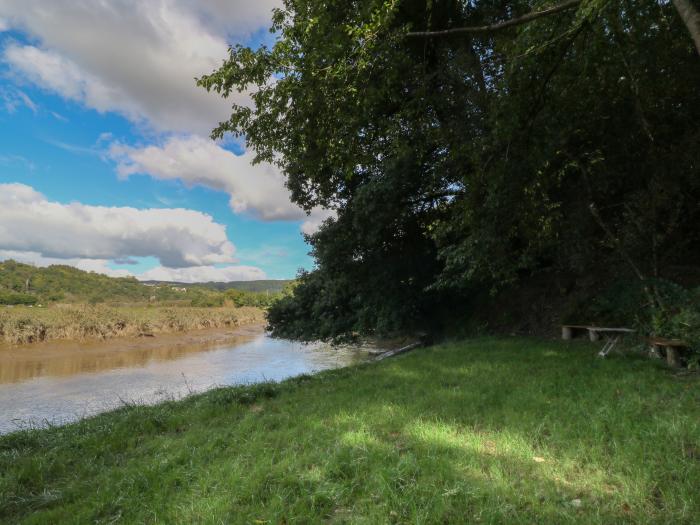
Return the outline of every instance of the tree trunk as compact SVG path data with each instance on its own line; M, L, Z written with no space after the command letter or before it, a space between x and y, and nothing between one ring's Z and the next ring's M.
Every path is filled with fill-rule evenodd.
M673 0L673 3L681 18L685 24L695 44L698 54L700 54L700 11L693 5L692 0Z

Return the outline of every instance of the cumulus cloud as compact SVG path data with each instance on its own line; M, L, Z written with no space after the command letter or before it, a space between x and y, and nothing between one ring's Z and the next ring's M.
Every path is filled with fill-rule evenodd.
M289 201L289 193L284 184L284 178L274 166L267 164L252 165L252 153L237 155L219 146L211 140L196 136L183 138L171 138L162 146L150 146L143 148L133 148L114 143L110 150L111 157L117 161L117 171L120 177L125 178L133 174L146 174L161 180L179 180L188 185L200 185L231 194L230 207L237 213L247 212L264 220L292 220L302 218L303 212Z
M264 271L259 268L250 266L233 266L219 267L207 266L184 268L166 268L161 266L154 268L136 276L140 280L145 281L149 280L164 281L171 281L187 283L208 282L221 282L259 280L266 279L266 275Z
M155 256L165 266L176 268L234 262L234 246L227 238L225 226L217 223L208 214L186 209L137 209L129 207L115 207L93 206L77 203L65 204L48 201L43 195L25 184L0 184L0 247L5 250L35 252L44 257L107 260L132 256Z
M95 2L84 0L26 0L19 4L0 1L0 18L37 38L32 44L10 41L2 51L2 59L15 76L100 112L117 112L134 122L146 125L161 133L180 135L159 146L136 148L114 145L110 153L118 160L120 176L143 173L158 179L177 179L189 185L202 185L230 194L232 211L264 220L300 220L303 233L311 233L330 213L315 209L310 217L290 202L283 176L271 164L251 165L252 154L237 156L205 138L214 125L229 116L231 102L195 86L194 78L214 70L226 56L229 41L239 41L269 25L271 9L281 4L281 0L212 0L205 2L174 0ZM236 103L249 104L248 94L235 94L232 98Z
M226 192L230 195L230 207L237 213L246 213L263 220L304 220L302 230L306 233L313 232L330 213L320 210L314 210L310 217L290 200L284 177L276 167L268 163L252 164L253 154L248 152L242 155L237 155L221 147L211 140L196 136L170 138L163 146L150 146L138 149L114 143L110 149L110 155L117 163L117 171L120 177L127 177L134 174L146 174L161 180L179 180L188 185L199 185Z
M195 86L194 79L215 69L227 55L228 37L241 39L269 24L270 12L278 1L218 0L208 2L119 0L114 2L102 2L66 0L26 0L22 2L0 2L0 18L7 25L24 30L38 40L38 45L13 43L5 47L3 59L15 73L44 88L99 111L116 111L135 122L146 123L158 131L172 131L207 134L217 122L228 117L230 103ZM248 95L234 95L238 103L247 103Z
M132 120L140 120L142 112L141 108L116 86L107 84L96 77L81 70L76 64L53 51L47 51L31 45L22 45L14 43L4 47L4 59L13 69L15 73L19 72L27 79L40 86L56 93L67 99L82 103L101 112L110 111L118 111Z

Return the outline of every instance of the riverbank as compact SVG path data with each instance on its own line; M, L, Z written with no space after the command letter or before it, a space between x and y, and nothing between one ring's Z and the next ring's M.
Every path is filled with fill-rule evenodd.
M162 333L155 337L123 337L101 340L56 340L18 345L0 344L0 385L20 382L42 377L70 377L87 373L93 374L118 369L142 368L150 363L165 362L226 346L237 346L251 341L265 333L265 324L249 324L232 328L210 328L177 333Z
M122 337L149 337L166 333L177 333L208 328L225 328L264 323L265 319L265 311L255 307L201 307L120 306L114 307L98 305L57 305L48 308L26 307L0 308L0 341L10 344L24 344L44 341L65 340L101 340Z
M677 375L654 362L634 357L595 359L595 345L513 338L474 340L421 349L394 359L289 380L282 383L220 389L184 400L151 407L132 406L69 426L0 436L0 520L9 523L107 522L164 523L694 523L700 510L700 412L698 375Z

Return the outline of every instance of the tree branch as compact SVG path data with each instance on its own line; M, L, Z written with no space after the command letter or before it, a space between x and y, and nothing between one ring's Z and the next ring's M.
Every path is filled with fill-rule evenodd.
M520 17L502 22L481 26L462 27L435 31L427 31L411 32L407 33L407 37L439 37L457 34L463 34L486 33L493 32L524 24L538 18L544 17L564 11L578 6L583 0L568 0L549 8L529 13Z
M695 44L698 53L700 54L700 13L696 7L688 0L673 0L673 3L681 18L685 24Z

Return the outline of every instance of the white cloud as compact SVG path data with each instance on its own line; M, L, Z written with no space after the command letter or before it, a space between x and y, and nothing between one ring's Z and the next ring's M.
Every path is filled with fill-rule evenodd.
M11 44L4 49L4 60L15 73L44 88L99 111L116 111L136 122L147 123L158 131L173 131L206 134L230 113L230 102L195 86L194 78L213 71L227 55L228 37L239 40L268 25L271 9L278 1L216 0L206 3L171 0L98 2L67 0L26 0L22 2L0 2L0 14L11 27L22 29L38 40L38 45ZM243 104L249 99L246 95L235 95L233 99Z
M293 220L303 218L304 212L289 201L289 193L284 184L284 177L274 166L267 164L252 165L253 154L237 155L219 146L211 140L195 136L184 138L171 138L162 147L150 146L143 148L133 148L114 143L110 150L110 155L118 162L117 169L119 176L124 178L134 174L146 174L161 180L179 180L188 185L199 185L229 193L231 208L238 213L248 213L265 220Z
M238 156L208 139L196 136L170 138L163 146L150 146L142 148L134 148L114 143L110 149L110 157L117 161L117 170L120 177L127 177L134 174L146 174L161 180L179 180L188 185L199 185L226 192L230 195L230 207L237 213L247 213L263 220L305 220L301 230L307 233L315 231L322 220L330 216L329 212L314 209L310 217L290 200L284 177L276 167L268 163L252 164L253 154L249 152Z
M30 187L22 184L0 184L0 249L38 253L43 257L105 260L130 256L155 256L166 266L176 268L234 262L234 246L227 238L225 226L214 222L211 216L196 211L184 209L138 209L127 207L90 206L78 203L64 204L50 201Z
M166 268L161 266L154 268L136 276L140 280L144 280L171 281L189 283L204 282L219 282L240 281L259 280L266 279L266 275L264 271L257 267L245 266L235 266L219 267L207 266L184 268Z
M8 21L2 18L0 18L0 32L3 32L9 30L10 27Z
M134 277L142 281L156 280L161 281L172 281L188 283L242 281L267 279L264 271L257 267L237 265L231 265L223 267L207 266L199 266L187 268L169 268L162 266L155 267L140 274L136 274L127 269L114 269L109 266L110 260L102 259L62 258L46 257L37 252L27 251L4 250L0 249L0 262L9 259L39 267L45 267L53 265L65 265L72 266L85 271L98 273L113 277Z
M139 121L141 113L140 108L123 93L118 87L106 84L97 77L84 72L76 64L53 51L46 51L34 46L13 43L7 46L4 51L4 59L13 69L15 73L20 73L33 83L57 93L67 99L82 103L101 112L110 111L119 111L132 120Z
M0 88L0 98L6 111L11 114L15 113L20 106L25 106L31 110L32 112L36 114L39 108L26 93L18 89L10 89Z
M232 210L265 220L301 220L303 233L312 233L331 212L316 209L309 216L290 202L283 175L271 165L251 166L252 154L237 156L204 138L217 123L229 117L231 101L197 87L193 79L217 69L227 54L228 43L243 40L268 25L272 8L281 5L281 0L210 0L206 2L183 0L119 0L109 1L69 0L6 2L0 1L0 20L5 20L7 26L25 31L32 39L31 44L11 41L0 51L0 60L5 62L17 83L28 82L100 112L115 112L164 136L179 134L159 146L137 148L113 146L110 154L117 160L119 173L124 177L137 173L147 174L157 179L177 179L188 185L201 185L229 193ZM233 101L244 104L250 103L248 94L233 94ZM101 136L98 146L111 139Z

